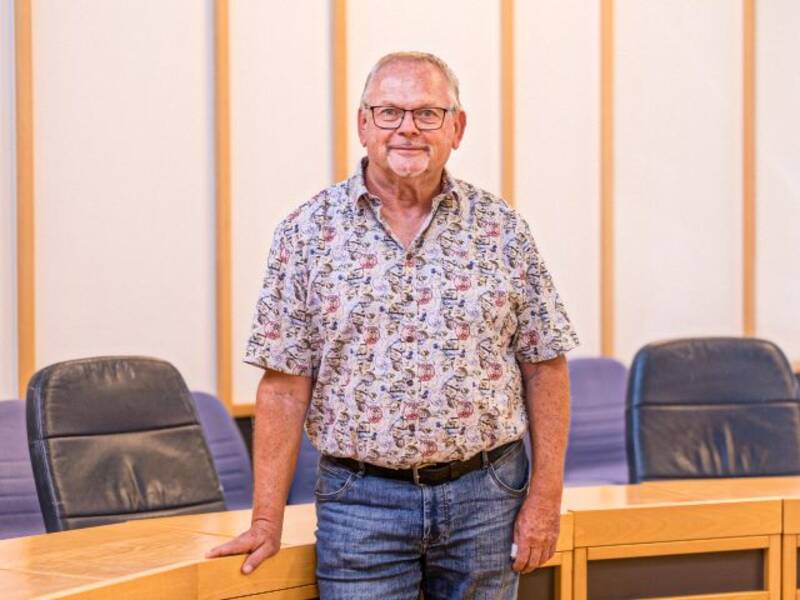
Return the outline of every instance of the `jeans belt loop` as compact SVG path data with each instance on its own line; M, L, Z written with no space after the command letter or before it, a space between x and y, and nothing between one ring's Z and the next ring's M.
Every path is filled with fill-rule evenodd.
M488 452L484 450L481 453L482 470L488 468L489 464L489 459Z
M415 485L420 486L419 471L418 467L414 466L413 468L412 466L412 472L413 478Z
M364 476L366 468L365 465L366 464L362 461L358 461L359 473L360 476Z

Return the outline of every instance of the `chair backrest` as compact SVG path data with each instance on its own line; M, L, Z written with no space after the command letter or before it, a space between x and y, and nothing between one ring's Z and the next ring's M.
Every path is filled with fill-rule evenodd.
M252 507L253 487L253 480L250 457L241 434L235 422L218 399L214 396L206 393L194 391L192 395L200 422L214 462L224 493L225 503L229 510L247 509Z
M287 503L290 504L296 504L314 502L315 498L314 489L315 491L317 469L319 461L320 455L318 451L310 442L307 435L303 432L301 440L301 445L296 468Z
M37 372L29 383L27 397L27 420L29 447L39 500L47 531L56 531L142 518L225 510L221 487L188 390L182 377L172 365L160 360L138 357L102 357L60 362Z
M800 474L800 401L797 381L783 352L771 342L746 338L697 338L666 341L647 345L636 354L631 368L626 404L627 442L631 482L659 479L789 475Z
M27 445L25 419L25 403L20 400L10 400L0 401L0 539L44 533L45 529L36 491Z
M625 390L627 375L627 368L619 361L609 358L577 358L568 361L571 395L571 421L565 466L565 485L592 485L628 483L628 472L625 439Z

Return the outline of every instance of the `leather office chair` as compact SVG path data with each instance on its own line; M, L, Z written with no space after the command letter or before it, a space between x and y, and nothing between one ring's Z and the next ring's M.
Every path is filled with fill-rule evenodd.
M28 442L39 500L47 531L57 531L143 518L226 510L222 490L186 384L176 369L165 361L138 357L102 357L61 362L42 369L33 376L28 386L27 403Z
M0 401L0 539L44 533L45 529L36 491L27 445L25 422L25 404L19 399Z
M623 484L629 482L625 435L625 396L627 369L621 362L608 358L577 358L568 361L572 404L571 409L571 420L565 466L565 484L569 486L583 485Z
M225 503L229 510L247 509L252 507L253 479L250 458L242 436L234 420L215 396L201 392L192 392L199 419L224 491Z
M775 344L763 340L744 338L699 338L667 341L646 345L636 354L631 367L626 401L627 451L632 482L658 479L766 476L800 474L800 400L797 381L784 354Z

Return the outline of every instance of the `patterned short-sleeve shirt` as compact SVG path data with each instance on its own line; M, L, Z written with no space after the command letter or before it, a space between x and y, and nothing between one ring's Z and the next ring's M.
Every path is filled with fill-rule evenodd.
M381 219L381 200L367 192L363 176L366 160L352 177L323 191L291 213L276 229L244 361L256 366L313 377L312 398L305 425L311 442L323 453L395 468L463 459L522 437L528 426L519 361L534 362L551 359L577 346L578 339L524 219L499 198L445 173L441 193L434 198L430 215L412 244L405 249Z

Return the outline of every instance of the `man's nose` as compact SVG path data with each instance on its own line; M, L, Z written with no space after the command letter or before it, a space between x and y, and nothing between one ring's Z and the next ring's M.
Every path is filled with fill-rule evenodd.
M410 111L406 111L403 115L401 122L397 130L399 133L408 134L414 134L419 132L418 128L417 128L413 118L413 113Z

